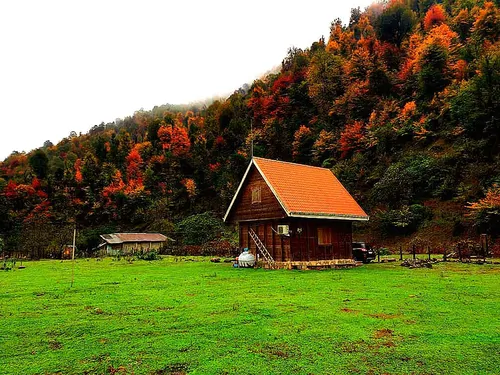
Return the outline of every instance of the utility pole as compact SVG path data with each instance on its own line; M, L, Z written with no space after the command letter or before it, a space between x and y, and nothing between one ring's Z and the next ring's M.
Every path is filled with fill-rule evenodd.
M73 235L73 239L72 254L72 272L71 287L73 286L74 280L74 276L75 258L75 254L76 236L76 223L75 223Z

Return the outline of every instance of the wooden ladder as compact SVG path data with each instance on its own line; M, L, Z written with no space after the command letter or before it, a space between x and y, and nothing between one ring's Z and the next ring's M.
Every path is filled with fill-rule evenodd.
M271 270L276 268L276 263L267 249L253 229L249 228L249 233L257 248L264 258L265 260L268 264Z

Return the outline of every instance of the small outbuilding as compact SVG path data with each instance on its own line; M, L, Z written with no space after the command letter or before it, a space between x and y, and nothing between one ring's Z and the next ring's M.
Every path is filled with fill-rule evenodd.
M124 253L134 253L138 251L144 251L157 250L164 246L167 243L168 237L158 233L114 233L110 234L99 235L104 241L99 247L104 249L108 255L114 255L120 251Z
M251 161L224 217L224 221L238 223L239 237L239 247L249 248L250 252L264 260L267 266L275 268L304 268L310 266L328 266L352 263L352 222L357 221L367 221L369 217L329 169L255 157Z

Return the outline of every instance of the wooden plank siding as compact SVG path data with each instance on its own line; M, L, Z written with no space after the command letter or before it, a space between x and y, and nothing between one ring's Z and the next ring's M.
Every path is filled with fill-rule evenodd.
M289 218L278 220L263 220L242 222L239 224L240 242L240 248L249 248L251 253L256 254L256 248L255 244L249 235L249 228L253 229L258 235L261 241L263 242L275 261L281 262L296 261L308 261L352 259L352 223L348 221L334 220L300 219ZM320 245L318 239L318 228L331 228L331 244ZM289 225L292 232L291 236L281 236L276 233L278 224L284 224ZM302 231L299 235L297 229L302 227Z
M236 222L249 221L255 221L267 219L284 218L286 214L280 204L263 178L255 167L252 167L241 191L235 202L235 207L229 219ZM261 190L261 202L257 203L252 203L252 190L259 187Z

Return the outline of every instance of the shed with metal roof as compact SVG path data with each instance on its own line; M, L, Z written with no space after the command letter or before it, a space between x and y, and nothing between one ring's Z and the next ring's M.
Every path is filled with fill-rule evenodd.
M113 233L109 234L104 234L100 235L104 242L98 247L104 248L108 254L115 254L119 251L126 253L133 253L137 251L144 251L157 250L166 244L169 239L168 237L158 233Z

